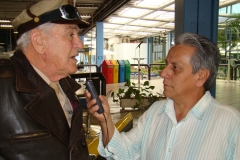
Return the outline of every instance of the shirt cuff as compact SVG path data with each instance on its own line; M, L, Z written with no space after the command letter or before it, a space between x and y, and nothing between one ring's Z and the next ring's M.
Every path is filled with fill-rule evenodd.
M121 143L121 137L121 136L119 132L116 128L115 126L114 129L115 127L114 132L112 139L111 139L106 147L104 147L102 139L102 131L100 131L99 138L98 151L100 155L106 158L108 157L112 157L118 153L118 148ZM119 141L120 143L118 143Z

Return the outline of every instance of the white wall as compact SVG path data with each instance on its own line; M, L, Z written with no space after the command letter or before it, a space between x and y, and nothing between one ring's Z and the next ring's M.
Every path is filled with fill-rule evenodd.
M119 44L114 44L114 53L115 51L114 58L116 60L129 60L130 64L138 64L138 61L136 60L131 59L134 58L139 58L139 48L135 48L137 47L139 43L123 43ZM146 58L146 59L140 61L140 64L147 64L147 44L146 43L142 43L140 47L140 58Z

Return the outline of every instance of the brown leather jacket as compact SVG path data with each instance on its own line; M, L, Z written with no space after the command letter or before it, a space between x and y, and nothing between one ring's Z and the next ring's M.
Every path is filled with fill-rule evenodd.
M80 88L79 84L69 77L61 79L59 82L63 90L70 100L72 104L76 107L73 114L71 128L69 128L66 118L54 91L35 71L22 52L18 50L14 54L10 59L0 59L0 139L0 157L9 160L86 160L90 159L84 133L82 113L83 106L75 94L75 91Z

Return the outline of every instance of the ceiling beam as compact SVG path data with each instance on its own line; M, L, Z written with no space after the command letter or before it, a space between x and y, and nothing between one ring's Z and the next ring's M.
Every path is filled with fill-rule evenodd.
M102 21L112 14L125 4L129 1L131 0L113 0L109 1L111 0L107 1L107 3L104 3L94 14L92 18L88 21L90 24L90 26L89 27L84 29L81 31L81 35L83 35L96 26L96 22L100 22Z

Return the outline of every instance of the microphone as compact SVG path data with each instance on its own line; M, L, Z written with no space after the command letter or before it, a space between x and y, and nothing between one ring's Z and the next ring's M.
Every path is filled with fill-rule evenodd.
M138 48L139 47L140 49L140 45L144 42L142 40L136 48Z

